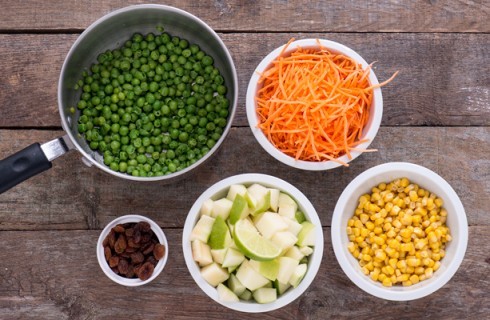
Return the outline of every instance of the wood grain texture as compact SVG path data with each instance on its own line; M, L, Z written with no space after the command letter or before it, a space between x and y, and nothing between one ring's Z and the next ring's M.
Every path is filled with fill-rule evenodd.
M470 227L470 236L468 248L464 261L455 276L437 292L425 298L407 302L391 302L378 299L364 292L353 284L341 270L333 253L329 228L324 229L325 247L321 267L313 283L301 297L281 309L263 314L246 314L226 309L206 296L193 281L184 262L181 246L182 229L164 229L170 244L168 262L162 274L151 283L142 287L128 288L118 285L105 276L97 263L95 248L100 231L48 231L26 232L10 231L0 233L0 240L3 248L0 252L0 312L5 319L142 319L306 319L412 319L421 318L444 319L483 319L490 311L490 302L487 289L490 284L490 253L485 249L490 239L489 226L481 227Z
M427 1L421 0L411 1L386 0L371 2L350 0L346 1L282 1L278 0L256 1L228 0L183 1L171 0L154 2L178 7L199 17L215 29L230 31L303 31L366 32L490 32L489 18L490 10L488 2L482 0L474 1L465 0L435 1ZM115 0L91 1L63 1L59 0L47 2L38 0L4 1L0 15L0 30L49 30L84 29L97 19L114 10L133 4L148 3L142 0L134 1Z
M342 168L321 172L309 172L292 169L269 156L256 142L249 128L233 128L219 151L201 168L177 183L165 185L161 182L147 183L127 181L112 176L94 167L88 168L82 163L78 152L74 151L55 161L52 169L17 186L0 196L0 230L32 230L99 229L119 215L137 213L149 216L165 227L183 227L187 213L200 194L211 185L228 176L243 173L265 173L284 179L299 188L310 200L316 209L324 226L329 226L336 201L349 182L366 169L385 162L402 161L417 163L435 171L450 183L460 197L471 225L490 225L488 216L490 185L490 128L427 128L383 127L371 146L380 151L362 155L351 163L350 168ZM62 134L58 131L48 131L0 130L0 159L38 140L46 141Z
M358 51L369 62L378 61L374 70L380 82L387 79L397 70L401 71L393 82L383 88L384 112L382 125L441 126L490 126L490 56L487 51L490 46L490 34L319 34L221 34L235 61L239 82L239 100L234 125L246 127L245 98L248 82L255 68L265 55L291 38L325 38L342 43ZM0 35L0 70L4 76L0 78L0 127L60 127L57 99L58 78L64 58L78 35L17 34L13 35Z

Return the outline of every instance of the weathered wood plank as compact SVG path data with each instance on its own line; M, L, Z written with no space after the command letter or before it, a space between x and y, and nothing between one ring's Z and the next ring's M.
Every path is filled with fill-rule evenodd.
M451 184L463 202L470 225L489 225L488 212L490 201L485 195L490 193L490 127L468 128L428 128L386 127L381 129L372 145L381 151L363 155L354 161L349 168L340 168L323 172L309 172L291 169L272 158L257 143L248 128L233 128L219 152L203 167L178 183L167 185L160 182L142 183L128 181L113 177L96 168L87 168L80 160L80 154L74 151L55 161L52 169L17 186L0 196L0 230L77 229L98 229L117 216L130 213L138 213L149 216L165 227L182 227L188 211L197 197L209 186L225 177L241 173L254 172L270 174L286 180L297 186L312 202L317 211L324 226L329 226L336 202L342 191L352 179L363 171L378 164L393 161L405 161L420 164L437 172ZM57 131L0 130L0 159L36 141L46 141L62 134Z
M293 319L370 319L374 318L397 319L431 318L438 319L483 319L490 311L490 299L488 290L490 269L490 255L485 248L490 240L490 233L487 227L470 227L470 238L466 256L458 272L443 288L428 297L409 302L392 302L380 300L365 293L351 282L341 270L333 253L330 237L330 228L324 228L325 242L324 257L318 274L310 288L297 300L278 310L264 314L245 314L226 309L209 298L200 290L191 277L184 262L181 246L182 229L164 229L169 241L169 260L162 274L151 283L142 287L127 288L114 283L103 274L97 262L95 248L100 231L68 231L0 232L0 240L3 249L0 253L0 312L4 318L13 319L143 319Z
M232 31L311 31L362 32L488 32L490 28L489 17L490 7L486 1L422 1L397 1L387 0L372 2L361 2L353 0L339 2L333 1L280 1L276 0L258 1L242 1L238 0L220 1L192 1L184 2L172 0L163 3L181 8L201 18L214 29ZM97 19L114 10L133 4L146 3L146 1L108 1L52 1L48 3L36 0L21 1L10 1L3 3L0 15L0 30L49 30L84 29Z
M387 80L396 69L401 72L394 81L383 89L384 103L383 125L402 125L471 126L490 125L490 81L488 69L490 57L487 53L490 42L490 34L319 34L288 34L221 34L234 57L239 79L239 98L238 109L234 124L238 126L247 126L245 107L245 96L250 76L257 65L266 54L292 37L299 38L325 38L343 43L358 51L368 62L377 61L375 70L380 81ZM4 76L0 78L0 127L60 127L57 101L57 83L64 58L77 35L30 34L0 35L0 70Z

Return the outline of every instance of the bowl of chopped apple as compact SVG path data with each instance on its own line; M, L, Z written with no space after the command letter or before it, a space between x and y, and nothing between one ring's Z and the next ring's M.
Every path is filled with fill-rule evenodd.
M317 274L323 254L323 232L319 218L312 204L301 191L289 183L276 177L262 174L241 174L224 179L209 187L196 201L190 210L184 226L182 243L185 261L190 272L197 285L211 298L222 305L238 311L254 313L271 311L282 307L292 302L305 292Z

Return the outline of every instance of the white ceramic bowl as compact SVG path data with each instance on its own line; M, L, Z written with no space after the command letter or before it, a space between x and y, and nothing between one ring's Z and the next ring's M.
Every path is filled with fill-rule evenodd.
M302 192L292 185L285 181L276 177L262 174L241 174L224 179L211 186L196 200L189 213L184 226L183 235L183 251L186 264L193 278L199 287L211 298L222 305L234 310L251 313L266 312L280 308L288 304L297 298L309 287L317 273L322 259L324 242L323 233L318 215L311 203ZM219 299L217 290L205 281L200 274L200 267L193 259L191 247L190 236L192 230L200 216L200 209L204 201L210 198L216 200L225 197L230 186L234 184L239 184L250 185L253 183L258 183L268 187L278 188L280 190L287 193L295 199L298 204L298 208L303 211L307 219L317 226L316 231L316 243L314 248L314 252L310 255L309 260L307 273L297 288L291 288L282 295L274 302L266 304L261 304L253 302L242 301L238 302L224 302Z
M461 201L451 186L441 176L426 168L415 164L400 162L393 162L376 166L367 170L359 175L345 188L336 205L332 220L331 232L333 248L337 259L341 267L348 277L361 289L377 297L389 300L402 301L418 299L433 293L447 283L456 272L464 257L468 240L468 227L466 215ZM347 222L353 215L360 196L370 192L371 188L383 182L389 182L402 177L408 178L412 183L416 183L421 187L434 193L444 201L443 207L448 211L446 224L450 229L452 240L447 244L445 257L441 261L441 265L431 278L407 287L400 286L384 287L378 282L373 281L367 276L363 274L358 262L347 249L348 239L346 232Z
M146 217L139 215L127 215L116 218L112 221L104 228L99 237L97 245L97 258L100 266L106 275L108 277L115 282L122 285L131 287L136 286L140 286L148 283L155 279L163 270L168 258L168 243L165 235L162 229L152 220ZM163 259L159 260L154 269L154 271L150 278L144 281L137 278L131 279L120 276L113 272L105 259L104 252L103 242L107 235L108 235L112 228L119 224L130 223L135 223L144 221L149 223L153 232L157 237L159 242L165 246L165 254Z
M261 129L257 127L259 122L256 111L257 106L255 98L257 91L261 89L261 85L258 82L260 75L270 67L275 59L279 56L285 45L284 45L270 52L260 63L252 74L248 87L246 97L246 109L248 121L251 129L255 137L261 146L272 156L283 163L295 168L316 171L332 169L342 165L337 162L333 161L313 162L294 159L280 151L269 141ZM333 41L318 39L305 39L292 42L282 56L287 56L298 47L307 48L319 48L318 41L324 47L335 53L339 53L349 57L361 64L363 68L367 68L368 64L358 53L346 46ZM368 141L355 146L360 149L367 149L370 144L375 137L380 126L383 112L383 102L381 88L373 89L373 99L370 113L370 117L363 131L363 135L360 139L368 139ZM346 155L337 158L345 163L348 163L358 157L363 152L351 151L351 159ZM369 75L369 81L371 85L377 85L378 81L372 69Z

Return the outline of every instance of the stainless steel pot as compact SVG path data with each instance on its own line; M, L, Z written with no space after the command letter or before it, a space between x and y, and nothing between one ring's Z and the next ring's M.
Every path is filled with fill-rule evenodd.
M64 62L61 72L58 87L58 102L62 125L66 133L63 137L42 144L36 143L0 161L0 193L31 177L52 167L51 161L62 155L70 150L75 149L81 153L83 162L90 166L94 165L112 175L125 179L141 181L155 181L164 180L169 182L183 176L203 163L211 157L221 145L229 131L236 111L238 92L237 74L231 55L219 36L206 24L198 18L182 10L170 6L145 4L126 7L108 14L95 22L84 31L72 46ZM73 115L69 110L77 105L80 95L80 90L75 90L75 85L82 76L82 72L90 67L99 54L109 49L114 49L121 46L136 32L144 34L151 32L156 33L158 26L164 27L166 32L186 39L191 43L196 43L206 52L215 58L215 66L220 70L228 88L227 97L230 101L230 107L227 125L221 137L213 148L203 157L192 165L180 171L167 175L155 177L138 177L114 171L104 164L102 154L91 150L85 138L78 133L78 124L79 110Z

